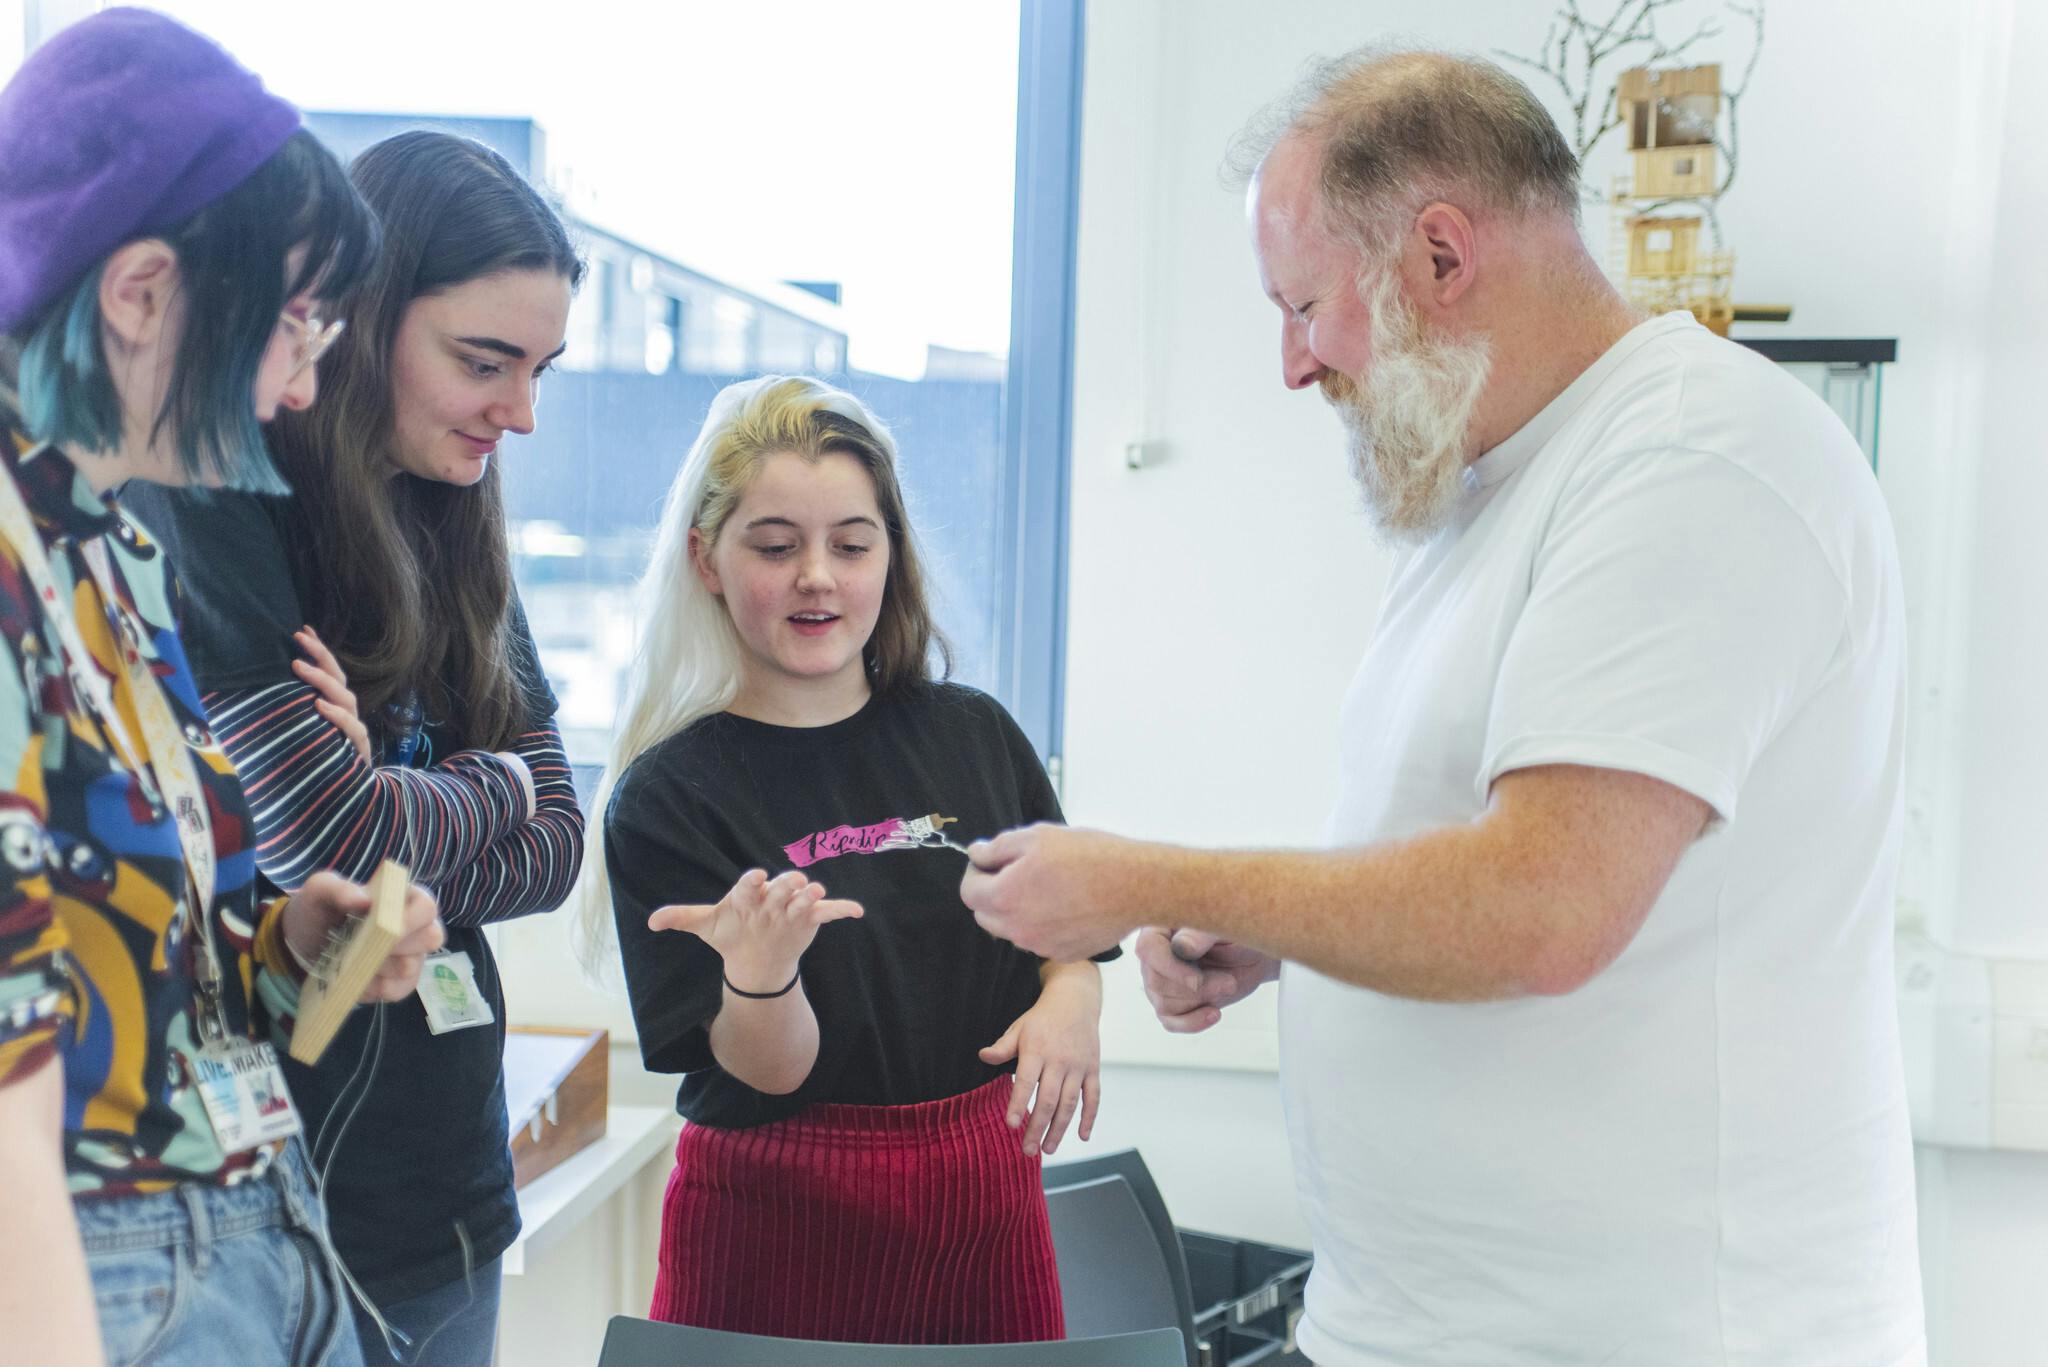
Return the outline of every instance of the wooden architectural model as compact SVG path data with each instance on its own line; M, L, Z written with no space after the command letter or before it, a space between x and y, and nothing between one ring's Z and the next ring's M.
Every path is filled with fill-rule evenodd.
M1701 249L1702 217L1677 211L1714 200L1721 188L1715 133L1722 97L1719 65L1664 69L1640 67L1624 72L1615 86L1616 118L1627 136L1631 170L1616 178L1610 196L1611 225L1609 273L1637 306L1655 312L1687 308L1715 332L1725 335L1734 314L1730 296L1733 253Z

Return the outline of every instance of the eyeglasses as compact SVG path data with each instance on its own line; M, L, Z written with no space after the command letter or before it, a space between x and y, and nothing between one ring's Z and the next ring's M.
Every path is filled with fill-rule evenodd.
M287 310L281 314L282 320L293 327L298 338L293 367L287 380L294 379L315 363L330 348L346 326L346 319L337 319L325 323L315 314L302 319Z

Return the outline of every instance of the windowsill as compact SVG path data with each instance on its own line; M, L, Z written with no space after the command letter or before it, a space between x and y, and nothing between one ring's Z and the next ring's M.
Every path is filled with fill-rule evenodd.
M523 1275L527 1254L540 1252L563 1237L618 1192L654 1158L672 1146L681 1121L671 1108L613 1105L607 1109L607 1134L517 1192L523 1231L502 1256L502 1270L506 1276Z

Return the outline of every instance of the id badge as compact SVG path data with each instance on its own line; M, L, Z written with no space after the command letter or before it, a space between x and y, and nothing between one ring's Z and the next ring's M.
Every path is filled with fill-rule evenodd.
M217 1138L225 1152L237 1153L298 1134L301 1126L274 1048L268 1043L240 1038L203 1047L190 1061L200 1099Z
M424 960L416 992L425 1008L431 1033L437 1035L495 1022L495 1017L487 1000L477 986L472 960L465 950L433 954Z

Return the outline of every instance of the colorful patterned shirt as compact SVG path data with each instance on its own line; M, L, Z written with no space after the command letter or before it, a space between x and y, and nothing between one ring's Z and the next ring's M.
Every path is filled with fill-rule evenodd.
M233 1183L266 1170L278 1145L229 1156L218 1144L183 1061L197 1039L196 949L179 909L190 888L174 817L148 793L75 689L16 548L0 537L0 872L0 1086L61 1055L65 1075L64 1148L73 1195L98 1197L161 1191L183 1182ZM232 1031L287 1040L302 975L282 939L282 897L257 906L253 831L238 777L213 736L177 634L174 585L156 543L57 448L31 445L0 410L0 477L13 479L40 532L56 583L130 736L143 734L126 671L120 667L114 613L125 619L182 726L209 809L218 862L216 891L207 924L225 973L223 1008ZM81 548L103 538L113 570L114 603L104 601Z

